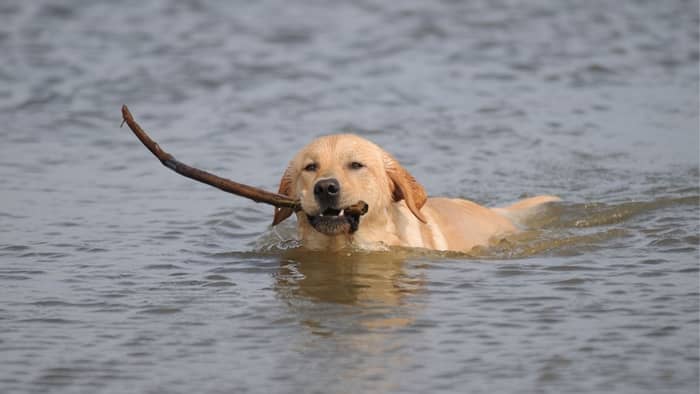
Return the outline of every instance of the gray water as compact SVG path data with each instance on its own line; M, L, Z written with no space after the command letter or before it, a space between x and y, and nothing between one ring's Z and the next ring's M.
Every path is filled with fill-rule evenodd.
M38 1L3 0L0 9L0 393L300 393L529 393L533 392L698 393L699 380L699 271L700 189L698 115L698 1L324 1ZM293 153L318 134L349 131L368 137L396 155L432 195L463 197L494 206L539 193L556 194L565 200L531 220L526 232L467 254L398 250L387 253L310 253L296 248L292 221L270 230L271 209L180 177L160 165L120 123L120 106L125 103L151 135L182 161L240 181L273 190Z

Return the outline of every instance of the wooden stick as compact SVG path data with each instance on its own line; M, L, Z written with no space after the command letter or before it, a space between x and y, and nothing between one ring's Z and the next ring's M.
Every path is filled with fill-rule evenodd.
M123 104L122 111L123 120L122 125L126 123L142 144L159 159L163 165L184 176L215 187L221 190L262 203L266 203L279 208L290 208L296 211L301 210L301 204L298 200L294 200L287 196L270 192L254 187L233 181L187 165L177 160L170 154L161 149L159 145L146 133L134 119L127 106ZM361 216L368 212L368 206L363 200L344 209L347 214Z
M163 165L184 176L215 187L221 190L259 202L266 203L281 208L290 208L296 211L301 210L301 203L283 195L270 192L247 185L236 182L187 165L177 160L170 154L161 149L159 145L146 133L134 119L127 106L123 105L122 109L123 123L126 123L142 144L159 159Z

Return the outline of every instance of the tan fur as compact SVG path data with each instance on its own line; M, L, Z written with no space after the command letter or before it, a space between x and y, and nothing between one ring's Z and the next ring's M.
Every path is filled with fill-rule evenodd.
M519 219L529 211L544 203L559 200L552 196L540 196L524 200L504 208L486 208L468 200L444 198L428 198L423 188L408 171L404 168L388 153L373 143L356 135L340 134L318 138L302 149L291 161L280 182L279 193L301 200L302 211L297 212L298 231L304 246L311 249L334 250L345 248L351 245L365 249L384 249L389 246L417 247L439 250L467 251L475 246L488 244L492 238L516 232L517 228L513 220ZM341 186L339 206L349 206L361 200L369 204L369 211L360 220L359 228L355 233L331 236L318 232L309 224L306 214L317 215L320 209L312 191L317 180L328 178L336 178ZM292 214L291 210L277 208L272 225L280 223ZM359 162L365 166L360 169L351 169L351 162ZM304 171L305 167L312 162L316 164L315 171Z

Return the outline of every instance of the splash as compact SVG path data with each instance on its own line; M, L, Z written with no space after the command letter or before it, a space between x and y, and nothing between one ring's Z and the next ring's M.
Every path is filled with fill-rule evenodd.
M340 251L335 258L355 260L359 258L366 260L368 255L379 260L387 258L382 256L391 255L393 259L458 259L503 260L520 259L537 256L571 256L584 254L604 247L614 240L633 236L634 232L630 225L636 220L656 211L676 207L700 207L700 196L688 196L677 198L661 198L650 201L625 202L617 204L593 203L566 203L550 204L522 223L524 228L520 233L493 239L488 246L479 246L465 252L445 251L435 251L417 248L391 248L384 252L370 252L359 250ZM259 253L284 254L291 253L297 258L311 257L313 260L319 258L318 253L304 250L296 236L293 225L287 225L267 232L254 243L254 250ZM324 257L327 253L320 252Z

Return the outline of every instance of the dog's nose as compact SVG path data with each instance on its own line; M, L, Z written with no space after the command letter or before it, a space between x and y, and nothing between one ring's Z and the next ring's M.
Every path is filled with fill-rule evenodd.
M320 203L331 205L338 196L340 192L340 185L338 181L334 178L329 178L317 181L314 187L314 194L317 199Z

